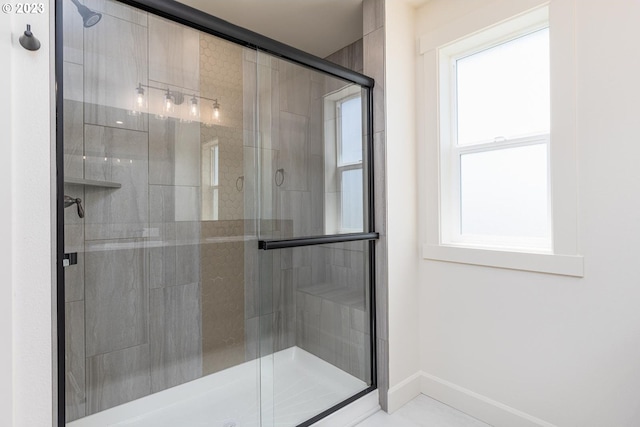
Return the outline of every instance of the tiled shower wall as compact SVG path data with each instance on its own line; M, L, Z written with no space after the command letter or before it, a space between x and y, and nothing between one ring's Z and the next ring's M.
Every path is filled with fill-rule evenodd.
M202 145L201 177L202 189L203 219L201 233L202 306L203 374L209 374L244 362L246 350L245 329L244 254L245 217L244 206L244 118L243 48L206 34L200 33L200 95L210 99L217 99L221 106L221 115L217 121L211 117L212 103L204 100L201 113L200 138ZM210 144L217 144L219 152L218 212L214 221L213 189L211 181Z
M375 272L377 360L377 380L381 406L385 411L387 407L388 375L388 275L386 199L386 177L385 94L385 0L363 0L363 74L373 77L376 82L373 93L373 115L374 171L375 229L381 235L376 244L376 267Z
M258 252L260 263L260 276L258 284L259 316L248 319L248 326L253 320L260 338L262 356L295 345L312 353L365 381L370 381L369 336L367 302L367 265L365 244L355 243ZM345 83L284 61L258 54L257 82L260 159L262 166L262 218L276 220L263 225L261 236L275 238L320 235L324 234L325 191L324 186L325 150L323 109L325 96L342 87ZM362 40L331 55L356 71L362 71ZM285 179L280 187L275 183L276 172L284 169Z
M385 47L385 0L363 0L363 39L332 54L326 59L350 69L361 72L375 79L373 95L373 111L374 172L375 230L381 235L375 246L376 251L375 290L376 296L377 380L381 407L386 410L387 406L388 376L388 294L386 220L386 149L385 126L385 78L384 69Z
M258 252L256 239L257 211L263 238L323 234L324 191L321 178L324 165L322 103L330 84L319 74L158 19L109 0L90 0L86 5L104 13L101 23L85 30L74 8L65 7L65 171L68 178L114 181L123 185L118 189L68 184L65 193L84 200L87 215L83 221L66 209L66 252L78 252L78 265L66 268L67 414L69 421L277 350L298 345L366 381L368 333L365 308L364 248L357 244ZM134 88L140 82L220 100L222 118L211 126L129 114ZM203 205L210 203L201 145L216 140L220 148L219 221L212 221ZM368 37L330 57L357 71L366 69ZM285 170L285 180L279 188L273 183L277 169ZM258 158L262 164L260 182L255 175ZM202 116L212 111L202 103ZM263 182L260 193L254 185Z
M296 328L296 345L318 356L345 371L365 381L370 381L370 374L368 313L366 303L368 298L366 273L368 266L366 258L366 243L349 243L294 249L291 256L295 278L296 292L295 296L296 306L295 324ZM362 72L362 39L328 56L328 60L358 72ZM320 91L311 100L314 113L310 121L323 121L322 110L325 96L341 86L336 80L326 79ZM320 147L324 146L323 123L314 123L310 128L311 138ZM323 176L324 170L320 169L315 176ZM318 225L322 231L322 217ZM320 166L324 167L324 158Z
M223 182L223 219L212 228L201 217L201 138L209 138L215 130L174 118L162 120L151 115L130 116L134 88L140 83L178 90L186 94L206 92L208 97L220 97L228 122L218 124L223 176L242 174L242 79L231 88L213 81L213 86L201 86L200 70L207 71L208 62L200 69L201 42L199 33L107 0L92 0L87 5L104 14L97 26L85 29L74 7L65 7L64 70L65 179L118 182L121 189L79 184L65 184L65 194L82 198L87 216L81 220L72 207L65 211L65 252L78 252L78 264L65 269L66 309L67 420L73 420L196 378L224 367L210 363L210 352L218 352L217 361L225 360L220 354L244 346L242 274L243 198L230 183ZM234 325L234 314L240 326L223 328L235 337L221 336L220 316L225 314L226 326ZM163 94L147 89L150 104ZM225 127L235 114L236 129ZM202 308L215 315L202 316ZM233 290L226 300L224 289ZM237 351L244 361L244 348Z

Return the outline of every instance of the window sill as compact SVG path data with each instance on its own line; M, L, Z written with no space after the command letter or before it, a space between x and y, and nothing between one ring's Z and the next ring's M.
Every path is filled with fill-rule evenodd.
M583 257L578 255L562 255L506 251L490 249L481 249L438 245L424 244L422 251L423 259L493 267L569 276L584 277L584 266Z

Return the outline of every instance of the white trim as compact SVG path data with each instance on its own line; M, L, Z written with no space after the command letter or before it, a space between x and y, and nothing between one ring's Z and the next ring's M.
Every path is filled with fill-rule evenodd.
M392 413L416 397L421 393L421 372L416 372L416 373L407 378L389 389L387 395L387 407L388 413Z
M485 266L509 269L579 277L584 277L584 261L581 255L564 255L523 252L516 252L512 250L498 250L491 248L474 248L424 244L422 250L423 259Z
M553 237L553 250L554 254L572 255L580 253L578 230L578 210L579 206L578 193L577 133L577 91L576 26L575 20L576 12L576 0L555 2L551 6L549 12L550 39L551 107L550 175Z
M439 105L440 121L440 135L439 139L441 172L441 185L439 206L440 224L440 243L447 245L468 245L473 247L475 242L484 243L488 246L494 246L493 241L506 248L517 249L526 246L535 252L541 250L551 251L552 247L552 202L550 194L550 145L549 128L542 129L542 133L516 136L508 134L506 138L481 141L467 141L466 145L458 142L458 120L457 61L490 48L507 43L549 28L549 6L544 6L522 14L438 48L440 89ZM536 145L545 144L547 153L546 168L546 177L547 229L544 236L535 239L524 236L466 236L461 230L463 221L461 201L462 189L462 156L467 154Z
M388 394L388 412L392 413L420 394L428 396L489 424L495 427L556 427L555 425L483 395L422 371L419 371L389 389Z
M426 395L496 427L556 427L555 425L475 392L427 373L421 371L421 392Z
M420 39L420 51L422 55L421 104L423 121L420 125L421 141L420 163L424 166L420 179L423 197L420 209L425 225L422 231L424 241L423 258L445 261L583 277L584 261L580 253L578 230L578 176L576 130L576 113L577 109L575 36L576 1L554 2L535 0L497 0L489 5L452 21L445 26L424 34ZM440 143L440 138L450 137L448 94L450 86L448 65L441 62L441 52L462 39L489 29L493 34L509 20L514 19L524 23L528 13L536 16L527 23L534 26L540 24L535 22L547 14L550 31L551 125L549 148L549 175L550 220L552 235L552 248L545 253L540 248L531 250L516 246L512 256L507 255L506 245L498 246L469 244L466 251L452 243L451 222L458 220L452 215L441 215L441 206L451 206L451 191L443 191L443 187L450 184L445 178L451 171L451 164L444 164L439 160L450 154L451 146ZM445 242L441 250L434 248ZM528 257L524 251L531 252Z
M502 0L486 6L473 13L465 15L453 21L445 27L423 34L419 40L419 53L423 54L429 51L448 44L453 43L462 38L470 36L477 32L493 26L502 24L505 20L510 20L516 17L515 24L521 24L517 19L518 15L528 14L535 9L540 8L549 4L549 0L519 0L515 2L512 0Z

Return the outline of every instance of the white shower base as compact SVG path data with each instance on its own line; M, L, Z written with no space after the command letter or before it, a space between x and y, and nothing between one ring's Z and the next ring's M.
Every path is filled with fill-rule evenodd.
M258 427L262 417L262 426L292 427L312 417L326 409L365 389L367 384L319 358L297 347L292 347L269 356L242 364L172 388L138 399L67 424L68 427L100 427L104 426L137 427Z

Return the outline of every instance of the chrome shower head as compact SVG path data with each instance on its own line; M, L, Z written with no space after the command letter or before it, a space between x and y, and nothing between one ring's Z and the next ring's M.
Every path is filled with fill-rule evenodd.
M94 11L79 2L79 0L71 0L77 8L78 12L83 18L84 27L87 28L91 27L97 24L101 20L102 14Z

